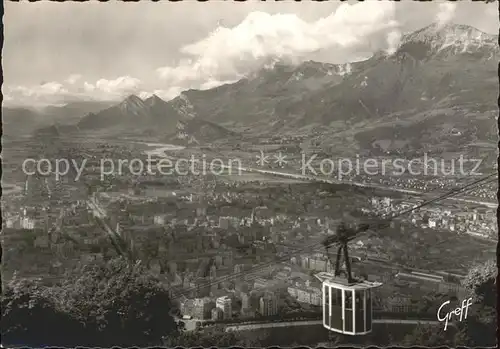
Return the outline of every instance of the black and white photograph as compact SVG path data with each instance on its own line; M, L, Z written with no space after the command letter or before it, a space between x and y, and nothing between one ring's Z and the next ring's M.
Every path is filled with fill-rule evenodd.
M82 347L327 347L495 347L497 343L498 150L499 138L499 3L463 1L184 1L97 2L4 1L2 67L1 328L2 348Z

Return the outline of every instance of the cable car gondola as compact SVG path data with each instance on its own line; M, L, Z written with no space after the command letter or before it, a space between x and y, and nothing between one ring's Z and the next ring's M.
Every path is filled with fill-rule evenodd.
M356 229L350 229L342 222L338 228L336 234L328 237L323 243L326 249L327 255L330 261L333 265L329 252L329 247L335 244L339 245L336 261L334 268L334 274L325 272L318 273L316 276L322 283L323 325L327 330L348 335L364 335L372 332L372 289L383 285L378 282L370 282L366 280L358 280L352 277L347 243L359 233L368 229L368 225L364 225ZM342 256L343 251L345 263L345 278L341 277L341 272L340 268Z

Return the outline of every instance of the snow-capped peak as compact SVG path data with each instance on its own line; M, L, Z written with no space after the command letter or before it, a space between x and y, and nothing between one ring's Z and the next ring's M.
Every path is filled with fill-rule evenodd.
M442 25L435 23L412 33L408 34L403 37L401 45L409 43L422 43L430 46L433 52L437 53L444 50L451 51L456 54L463 52L474 52L481 49L498 50L497 39L495 35L489 34L467 25L451 24Z

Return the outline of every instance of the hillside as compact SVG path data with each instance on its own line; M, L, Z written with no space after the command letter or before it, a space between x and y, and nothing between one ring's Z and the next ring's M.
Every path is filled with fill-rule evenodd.
M323 122L334 121L338 118L347 119L351 129L339 133L336 141L323 140L331 149L346 142L363 149L370 149L374 141L385 141L387 151L436 150L457 150L470 144L483 142L492 144L497 141L497 130L495 116L497 112L497 74L498 48L491 45L496 39L469 27L464 30L463 26L448 26L438 30L434 25L405 37L400 47L393 55L375 57L365 62L362 70L349 76L342 84L321 92L294 106L308 119L322 117ZM450 36L458 31L460 39L450 44ZM325 110L333 110L332 114L320 114ZM468 41L464 39L464 34L473 39Z
M192 113L198 117L239 131L248 131L257 133L279 129L283 122L293 122L293 116L286 113L287 106L297 102L306 94L324 89L325 87L341 83L350 65L336 65L309 61L296 66L277 63L261 70L233 84L229 84L208 90L189 90L170 102L175 104L182 100L191 105Z
M143 100L133 94L120 103L97 113L90 113L77 123L80 132L98 131L103 135L112 137L126 135L140 136L157 138L163 141L180 144L202 143L215 141L237 135L236 133L228 130L221 126L194 117L189 111L190 106L182 100L175 103L167 102L155 95Z
M62 125L72 125L85 115L92 112L96 112L110 106L111 102L89 101L73 101L61 106L51 106L41 109L32 109L17 107L2 107L2 119L4 136L15 138L21 136L26 136L31 134L40 128L50 127L55 124Z
M255 134L298 133L308 135L315 133L323 134L319 141L326 149L346 150L373 149L373 141L382 140L395 150L408 151L414 149L456 149L467 144L482 142L491 143L496 141L497 79L498 46L496 36L483 33L471 27L459 25L440 26L432 25L404 36L398 49L392 54L377 53L367 61L352 63L349 67L311 62L304 63L295 67L278 64L271 68L265 69L246 79L206 91L186 91L181 98L190 102L192 111L200 118Z
M7 108L3 107L2 110L2 129L4 137L10 137L14 138L16 137L28 135L43 125L42 119L38 116L40 116L36 111L24 108Z

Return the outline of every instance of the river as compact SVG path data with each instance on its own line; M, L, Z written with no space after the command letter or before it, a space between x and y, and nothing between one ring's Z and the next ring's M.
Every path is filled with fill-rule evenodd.
M134 142L134 143L147 145L149 147L154 147L154 149L150 150L146 150L145 153L149 156L153 157L154 156L164 158L170 158L165 154L169 151L183 150L186 147L176 145L160 143L159 143Z

